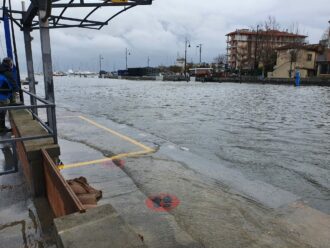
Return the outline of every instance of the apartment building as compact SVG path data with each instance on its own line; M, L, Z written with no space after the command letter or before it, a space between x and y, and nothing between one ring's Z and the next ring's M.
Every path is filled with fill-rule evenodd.
M227 40L227 63L231 69L238 69L251 70L263 65L263 56L270 56L270 51L274 52L276 48L295 43L299 43L304 44L307 37L308 36L275 30L257 30L242 29L226 34ZM275 54L274 62L276 62L276 56Z

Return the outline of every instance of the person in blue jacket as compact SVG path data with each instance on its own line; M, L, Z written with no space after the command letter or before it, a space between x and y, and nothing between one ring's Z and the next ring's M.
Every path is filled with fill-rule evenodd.
M2 63L0 66L0 107L4 107L9 105L9 104L13 98L13 93L15 94L17 91L17 84L12 72L13 68L13 63L12 59L7 57L3 59ZM6 110L0 110L0 133L7 132L11 131L11 129L5 126L5 124Z

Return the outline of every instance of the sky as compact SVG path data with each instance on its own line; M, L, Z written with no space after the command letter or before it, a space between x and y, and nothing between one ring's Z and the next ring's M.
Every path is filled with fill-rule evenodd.
M126 47L129 51L128 62L128 67L143 67L148 65L148 56L150 66L167 65L174 64L177 56L184 56L185 44L185 38L189 40L191 46L188 50L188 62L199 62L199 53L198 44L202 44L202 61L211 63L215 57L226 52L226 34L239 28L250 28L262 23L270 16L275 17L282 29L289 29L294 25L299 28L300 32L309 36L308 43L317 43L324 32L329 26L330 14L328 0L315 0L314 4L306 0L211 0L154 0L152 6L138 6L124 13L116 18L101 30L97 31L93 30L76 28L51 30L51 36L53 67L55 71L65 71L69 69L99 71L99 57L102 56L102 69L109 71L125 68L125 55ZM35 72L42 71L40 52L41 54L39 31L35 29L32 33ZM20 66L22 71L26 70L24 45L22 32L16 28L17 47ZM101 8L90 17L94 20L105 20L123 7ZM89 9L72 9L64 16L71 17L83 17ZM5 43L1 24L0 51L2 59L5 50ZM13 8L21 11L21 0L12 0ZM30 1L26 0L26 5L30 5ZM84 0L88 3L93 0ZM94 0L95 3L102 0ZM54 9L53 14L58 12ZM59 2L69 2L62 0Z

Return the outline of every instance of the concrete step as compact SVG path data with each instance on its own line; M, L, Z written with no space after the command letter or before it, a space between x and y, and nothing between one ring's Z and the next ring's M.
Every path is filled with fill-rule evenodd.
M59 247L68 248L89 248L93 247L102 248L106 248L110 247L115 248L142 248L147 247L142 240L142 236L139 236L131 227L127 225L111 205L107 204L99 207L88 210L86 213L78 213L62 217L54 220L55 225L58 236L57 242Z

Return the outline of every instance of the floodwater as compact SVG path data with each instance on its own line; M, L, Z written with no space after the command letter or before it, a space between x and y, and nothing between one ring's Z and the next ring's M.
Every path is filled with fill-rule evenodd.
M100 116L142 130L186 148L204 158L240 171L249 179L262 181L298 195L309 205L326 213L330 214L330 87L306 87L296 88L290 86L224 83L220 84L209 84L178 82L154 82L101 79L93 78L64 77L55 79L55 86L57 106L92 116Z

